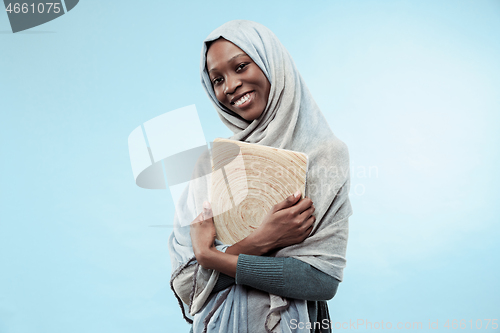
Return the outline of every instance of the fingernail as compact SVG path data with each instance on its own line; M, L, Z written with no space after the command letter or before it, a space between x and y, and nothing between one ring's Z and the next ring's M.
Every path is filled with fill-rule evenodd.
M203 208L206 209L211 209L211 206L209 202L207 201L206 200L203 204Z
M296 193L295 191L294 197L295 195L295 198L297 198L301 195L301 191L299 190L298 189Z

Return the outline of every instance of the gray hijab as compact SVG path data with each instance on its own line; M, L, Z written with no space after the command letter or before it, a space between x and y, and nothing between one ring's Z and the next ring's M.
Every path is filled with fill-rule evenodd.
M342 281L348 233L348 218L352 213L348 195L350 183L349 172L349 160L347 146L334 135L310 93L287 50L270 30L258 23L244 20L234 20L226 23L215 30L205 39L202 50L200 67L202 84L224 124L234 133L231 139L302 152L308 155L309 163L306 188L306 195L314 201L316 221L311 235L303 242L277 251L274 255L278 257L294 257ZM189 297L181 294L173 288L178 299L187 299L187 306L194 322L193 332L233 332L232 327L238 327L237 332L246 332L247 296L245 289L236 284L200 306L200 300L209 300L204 295L210 292L218 276L218 272L206 272L197 267L193 258L188 228L175 228L170 240L170 250L174 271L170 285L192 284ZM247 53L261 69L271 83L271 89L266 108L260 117L250 122L245 120L226 108L217 100L206 69L207 44L221 37L231 42ZM269 307L265 330L269 332L291 332L289 325L280 325L280 321L288 321L294 318L307 320L307 307L304 300L288 299L269 294L269 302L262 305ZM201 190L190 185L177 207L174 225L182 225L179 219L195 217L201 212L201 202L206 199L200 197ZM218 248L223 251L227 246L219 243Z

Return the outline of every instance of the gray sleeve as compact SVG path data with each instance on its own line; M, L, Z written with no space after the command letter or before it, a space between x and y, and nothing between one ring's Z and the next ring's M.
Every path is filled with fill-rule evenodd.
M240 254L238 260L236 276L235 280L237 284L245 285L270 293L284 297L314 301L325 301L333 298L336 293L338 287L339 281L306 263L294 258L282 258L259 256L255 256Z

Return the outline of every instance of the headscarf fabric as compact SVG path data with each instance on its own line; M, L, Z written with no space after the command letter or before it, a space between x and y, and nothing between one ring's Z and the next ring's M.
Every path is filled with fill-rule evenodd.
M308 158L306 194L314 202L316 219L311 234L303 242L281 249L273 254L277 257L293 257L309 264L342 282L348 234L348 217L353 214L348 195L350 183L348 150L346 145L334 135L310 93L287 50L269 29L258 23L245 20L235 20L226 23L215 30L205 39L202 48L200 68L202 84L224 124L234 133L230 139L306 153ZM208 297L218 277L219 272L200 268L194 257L188 227L180 227L188 224L201 212L202 204L208 197L208 185L192 181L177 204L174 220L174 230L169 241L173 271L171 285L187 320L193 323L193 332L257 332L256 328L247 328L249 315L247 288L236 284L213 297ZM224 38L239 47L258 65L271 84L267 105L260 117L252 121L246 121L220 103L216 97L206 67L206 56L209 44L220 38ZM305 300L289 299L269 294L269 301L262 305L268 309L264 327L259 328L258 332L310 332L297 327L294 331L289 324L292 319L302 322L308 322L307 305ZM210 155L206 154L199 159L198 168L195 172L201 175L208 172ZM229 246L216 241L217 248L223 252Z

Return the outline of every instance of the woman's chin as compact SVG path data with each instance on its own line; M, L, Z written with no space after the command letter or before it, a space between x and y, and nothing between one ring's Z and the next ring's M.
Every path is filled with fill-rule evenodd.
M258 118L259 118L263 111L264 110L259 110L252 109L248 110L238 110L236 113L242 117L244 119L248 121L252 121Z

